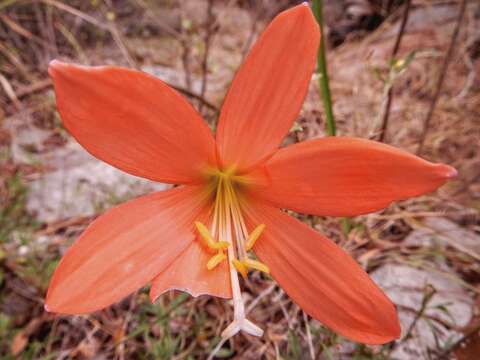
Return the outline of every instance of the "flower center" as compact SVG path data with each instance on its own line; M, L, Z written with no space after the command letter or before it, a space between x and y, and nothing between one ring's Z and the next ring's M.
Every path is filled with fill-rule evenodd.
M269 273L268 267L264 264L249 257L247 252L251 250L265 228L264 224L258 225L249 235L243 217L240 205L239 196L247 182L244 176L238 175L232 170L220 170L216 169L209 172L209 185L215 200L214 201L213 219L210 230L203 224L199 222L194 223L207 249L217 254L213 255L206 265L209 270L213 269L228 257L228 259L235 269L245 278L249 269L255 269L264 272ZM227 249L227 255L223 252Z
M264 331L246 318L245 308L241 294L238 276L238 272L246 279L248 270L255 269L269 274L269 268L264 264L249 257L247 253L253 246L265 228L265 224L259 224L249 235L242 213L239 197L247 184L246 178L230 170L223 171L219 170L214 170L209 173L209 189L214 197L213 219L209 230L202 222L194 222L206 249L215 254L209 260L206 265L208 269L212 270L222 262L228 259L228 264L234 309L234 320L222 333L222 338L227 339L241 330L255 336L261 336Z

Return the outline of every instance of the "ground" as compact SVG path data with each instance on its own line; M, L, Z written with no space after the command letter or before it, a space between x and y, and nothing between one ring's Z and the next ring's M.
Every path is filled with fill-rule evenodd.
M205 359L220 339L220 333L233 317L230 302L209 297L193 298L181 292L169 292L150 305L146 288L109 308L87 316L56 316L45 312L42 305L51 274L65 250L98 214L132 197L169 187L124 174L90 156L65 132L55 107L55 97L45 69L53 58L90 65L111 64L133 67L152 73L178 89L200 110L213 129L227 86L255 39L274 14L296 2L213 1L213 18L206 22L208 1L117 1L93 2L44 0L36 2L0 1L0 353L2 359L110 359ZM393 204L382 212L346 219L297 216L345 248L364 267L398 307L402 326L402 339L384 346L365 346L342 339L303 313L269 277L255 272L242 283L248 315L266 331L262 339L240 334L224 345L216 357L242 359L477 359L480 352L479 318L480 270L480 121L480 4L468 1L438 100L424 138L423 125L437 88L442 66L456 25L460 1L413 1L395 62L390 60L393 45L400 30L405 1L336 1L325 1L325 14L329 43L326 47L338 134L378 139L384 111L390 112L385 142L416 154L420 142L424 142L419 155L433 162L442 162L458 168L458 178L431 194ZM302 111L285 144L325 135L325 119L315 74ZM391 87L392 106L386 111L387 94ZM211 30L209 47L204 46L207 29ZM207 67L202 63L208 47Z

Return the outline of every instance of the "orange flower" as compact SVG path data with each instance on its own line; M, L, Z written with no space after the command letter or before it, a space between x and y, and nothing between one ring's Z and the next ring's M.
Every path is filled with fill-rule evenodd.
M66 314L88 313L108 306L151 281L151 301L169 289L181 289L195 296L205 294L234 299L234 320L222 335L228 337L241 330L261 336L262 330L246 319L239 285L238 272L245 276L252 269L269 272L304 311L342 335L356 341L375 344L388 342L398 337L400 330L395 307L353 259L331 241L278 208L324 216L349 216L380 210L392 202L432 191L456 175L456 171L447 165L433 164L384 144L348 137L316 139L278 149L299 112L310 81L320 39L319 29L307 5L299 5L277 16L257 42L235 78L222 108L215 140L208 126L184 98L158 79L141 72L115 67L84 67L53 61L48 70L54 81L59 112L68 131L94 156L128 173L161 182L181 184L173 189L144 196L111 209L92 223L66 253L53 275L46 300L46 310ZM259 260L250 255L252 247Z

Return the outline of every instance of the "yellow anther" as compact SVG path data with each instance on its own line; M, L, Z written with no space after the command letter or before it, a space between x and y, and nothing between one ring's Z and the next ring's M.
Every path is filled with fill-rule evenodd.
M197 229L197 230L201 236L206 242L207 243L213 242L213 239L209 231L206 226L202 223L198 221L197 221L194 223Z
M227 258L225 254L223 251L219 251L217 254L210 258L208 262L207 263L207 269L210 270L214 269L217 266L223 261Z
M237 271L238 272L241 274L244 279L248 278L247 277L247 273L248 271L246 267L243 263L243 262L237 259L233 259L232 262L232 263Z
M245 246L246 247L246 251L248 251L252 249L255 243L258 239L266 227L265 224L260 224L253 230L249 237L247 242Z
M225 250L229 247L229 243L225 241L215 241L217 242L210 243L209 246L211 249L216 250Z
M224 241L215 241L207 228L203 223L197 221L194 223L201 237L205 244L209 249L216 250L224 250L228 248L229 244L228 242Z
M248 268L255 269L262 272L269 274L270 272L270 270L268 266L259 261L247 258L242 261L242 263Z

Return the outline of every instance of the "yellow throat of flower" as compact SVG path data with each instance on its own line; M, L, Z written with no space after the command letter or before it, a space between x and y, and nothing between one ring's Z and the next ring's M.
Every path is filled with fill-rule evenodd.
M234 170L229 170L223 171L216 169L208 172L209 180L209 189L214 197L213 219L210 230L201 222L195 222L195 225L206 248L210 251L216 253L209 260L206 265L209 270L213 269L228 258L231 265L246 279L248 270L255 269L269 274L269 268L264 264L256 260L249 258L247 252L251 250L265 228L265 224L259 224L249 235L243 218L239 198L242 188L246 186L247 182L245 177L241 175L235 175ZM223 252L227 250L227 255Z

